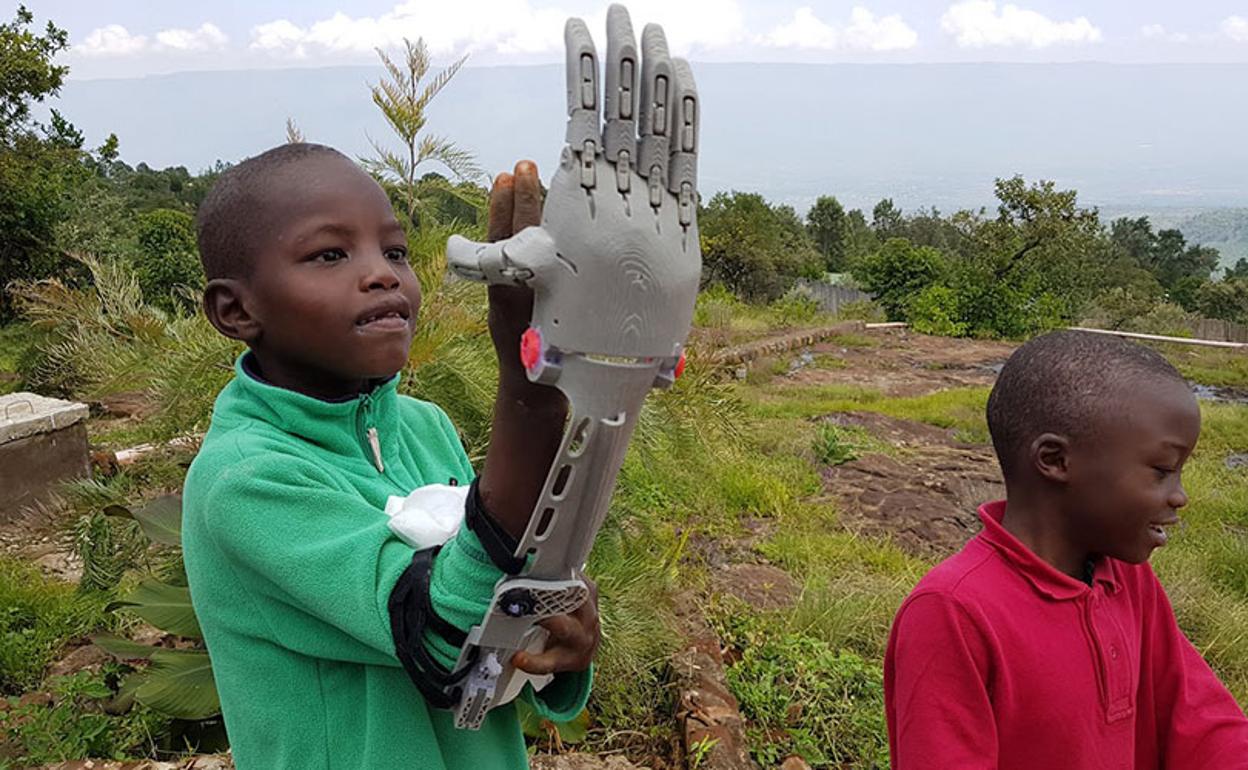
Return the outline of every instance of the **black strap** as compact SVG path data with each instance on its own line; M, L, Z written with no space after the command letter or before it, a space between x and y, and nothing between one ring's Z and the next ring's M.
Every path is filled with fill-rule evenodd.
M497 568L509 575L520 574L527 561L514 555L519 542L503 529L485 507L479 492L479 476L470 485L466 501L465 518L467 526L477 536L491 561Z
M431 706L445 709L454 707L460 700L462 689L454 686L463 679L476 661L478 649L474 648L470 658L458 671L450 671L433 659L424 644L425 630L434 631L452 645L462 647L466 641L466 634L438 615L432 607L429 595L429 586L433 561L442 546L436 546L415 552L411 563L398 580L388 600L388 607L397 656L410 678Z

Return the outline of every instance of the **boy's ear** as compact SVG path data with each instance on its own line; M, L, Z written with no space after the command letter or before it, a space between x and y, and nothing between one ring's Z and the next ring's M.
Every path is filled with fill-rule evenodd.
M258 320L249 312L250 294L245 283L232 278L223 278L210 280L205 287L203 295L203 307L209 322L224 336L250 344L259 338L261 330Z
M1066 437L1058 434L1044 433L1037 437L1029 447L1029 461L1037 472L1044 478L1050 481L1065 483L1069 478L1070 440Z

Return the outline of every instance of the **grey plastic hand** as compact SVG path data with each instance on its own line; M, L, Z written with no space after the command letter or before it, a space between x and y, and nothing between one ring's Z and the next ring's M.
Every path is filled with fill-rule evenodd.
M697 225L696 162L699 137L698 97L688 63L669 57L662 29L651 23L643 31L640 57L628 15L622 6L614 5L608 10L606 90L599 89L598 57L589 32L581 19L570 19L566 25L568 125L560 166L550 183L540 228L527 228L506 241L485 245L452 236L447 251L449 265L460 275L485 282L527 285L535 291L532 324L540 333L542 354L581 353L621 357L662 358L678 356L689 329L702 267ZM605 105L605 123L599 116Z

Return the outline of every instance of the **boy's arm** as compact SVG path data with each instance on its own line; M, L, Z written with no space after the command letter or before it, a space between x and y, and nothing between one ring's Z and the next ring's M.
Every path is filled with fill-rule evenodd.
M1145 674L1152 688L1160 766L1168 768L1217 768L1227 770L1248 770L1248 718L1227 689L1218 679L1204 659L1179 628L1170 602L1159 582L1149 569L1153 596L1148 626L1145 630Z
M902 607L894 623L885 659L885 701L893 770L942 770L953 767L962 770L989 770L997 767L997 738L994 715L986 686L986 651L971 627L963 609L951 597L931 592L911 597Z

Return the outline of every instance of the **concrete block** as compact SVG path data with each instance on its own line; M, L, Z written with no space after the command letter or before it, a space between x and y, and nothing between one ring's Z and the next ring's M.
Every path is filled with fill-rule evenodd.
M63 481L88 475L90 468L85 422L88 412L87 405L45 397L31 393L18 392L0 397L0 523L11 521L26 507L48 500L57 485Z

